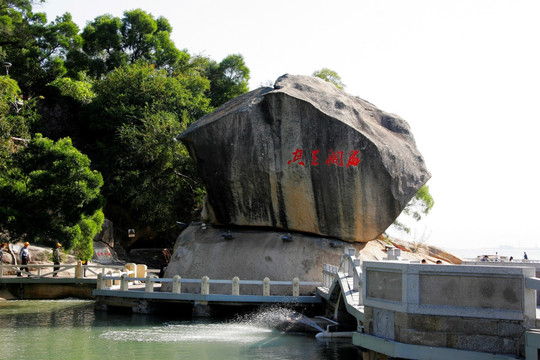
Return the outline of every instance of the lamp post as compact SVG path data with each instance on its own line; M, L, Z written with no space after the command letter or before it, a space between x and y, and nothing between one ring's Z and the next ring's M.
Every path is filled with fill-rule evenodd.
M9 69L12 65L11 63L7 62L3 62L2 65L3 66L6 68L6 75L9 75Z

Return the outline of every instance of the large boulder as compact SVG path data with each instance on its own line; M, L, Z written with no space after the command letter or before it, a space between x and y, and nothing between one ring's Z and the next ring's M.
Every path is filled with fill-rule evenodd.
M191 223L181 234L176 242L172 257L164 275L168 279L178 274L184 279L200 279L206 275L212 280L232 280L236 275L242 280L252 280L261 281L266 277L273 281L291 281L288 285L272 286L271 295L292 295L292 280L296 277L302 281L321 282L323 264L339 265L342 256L346 249L354 248L356 253L365 247L365 243L352 244L343 241L304 234L293 233L287 241L282 240L287 233L269 230L262 231L248 228L235 228L229 233L225 228L199 223ZM241 285L241 295L262 295L262 285ZM212 284L210 290L211 294L231 294L231 283L223 285ZM194 283L182 283L182 293L198 293L200 289L200 282ZM300 290L303 295L314 293L316 285L304 285ZM172 283L163 283L161 291L171 291ZM225 233L231 236L224 237Z
M186 145L195 160L207 190L202 220L218 225L256 226L315 234L336 238L351 242L366 242L376 238L394 221L408 202L430 177L407 123L398 116L384 112L368 102L339 90L335 86L316 77L283 75L276 82L274 88L260 88L234 99L193 124L179 136Z

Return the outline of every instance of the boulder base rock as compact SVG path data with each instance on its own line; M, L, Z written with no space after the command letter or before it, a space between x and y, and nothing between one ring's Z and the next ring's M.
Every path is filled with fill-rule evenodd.
M291 281L291 286L275 286L271 288L271 295L292 295L292 281L295 276L302 281L322 282L322 270L325 263L338 265L346 248L354 248L359 252L366 244L352 244L338 240L300 234L292 234L291 241L281 240L286 233L274 231L259 231L255 229L231 229L232 240L221 236L228 231L224 228L208 225L203 228L200 223L193 223L182 232L176 243L173 255L165 274L166 278L179 274L184 279L200 279L207 275L210 279L229 280L236 276L243 280L262 280L267 276L273 281ZM262 285L241 285L240 293L248 295L262 295ZM231 285L210 284L210 294L231 294ZM200 293L200 284L182 283L182 292ZM302 286L300 290L302 295L314 293L316 286ZM170 291L171 284L164 283L162 291Z
M190 126L179 138L185 143L196 162L207 190L203 213L204 220L213 224L267 227L329 236L351 242L366 242L376 238L394 221L408 202L430 177L407 123L397 116L381 111L370 103L339 90L335 86L316 77L284 75L276 81L274 88L260 88L232 100Z

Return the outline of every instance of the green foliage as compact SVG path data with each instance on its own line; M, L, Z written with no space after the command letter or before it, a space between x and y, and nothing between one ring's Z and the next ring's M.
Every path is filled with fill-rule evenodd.
M326 68L321 69L313 72L312 76L318 77L324 80L333 84L338 88L342 90L345 88L345 84L342 81L340 76L334 71L330 69Z
M44 14L33 12L31 0L0 0L0 60L12 63L8 76L0 76L0 229L5 230L15 239L25 238L53 243L60 240L66 248L72 247L81 259L87 259L92 253L90 240L101 224L104 214L101 210L102 194L107 198L106 216L118 227L129 225L149 229L150 237L169 232L168 238L177 236L176 221L189 221L200 204L204 191L193 162L183 145L172 140L188 125L225 102L248 91L249 71L241 55L231 55L219 62L200 56L191 57L185 50L179 50L170 37L172 28L168 20L162 17L156 18L140 9L125 11L122 18L109 15L98 16L80 32L68 12L48 24ZM92 158L92 166L103 174L105 181L93 179L88 158L69 155L77 151L65 136ZM38 136L25 146L26 142L39 131L57 142ZM46 98L37 107L41 94Z
M103 199L99 192L104 180L100 174L90 169L90 160L73 147L69 137L56 142L38 135L25 146L21 148L9 158L9 171L0 174L0 197L3 201L0 205L0 230L9 232L12 240L24 240L51 245L60 241L67 249L93 239L91 232L99 228L100 217L95 215L103 207ZM95 221L95 226L88 231L89 225L82 221Z
M93 256L93 240L96 234L101 231L101 227L104 221L104 212L100 209L90 216L83 216L81 220L78 222L77 226L80 230L80 236L75 239L74 247L73 248L75 256L79 259L85 261L90 261Z
M72 98L84 104L89 104L96 95L92 90L93 82L76 80L67 77L58 78L49 84L49 86L52 86L60 90L60 92L63 96L67 96Z
M96 82L94 88L96 97L92 103L93 123L99 130L104 130L109 135L114 135L117 129L126 124L139 124L142 115L146 113L156 113L163 111L172 113L188 123L209 112L209 101L200 93L208 87L208 82L201 77L187 78L181 74L177 76L169 76L164 70L157 70L154 66L141 62L135 64L123 66L110 73L103 80ZM195 90L191 87L192 83L196 83Z
M211 106L217 107L238 96L245 93L249 90L248 83L250 76L249 70L245 64L243 57L239 54L228 56L219 63L212 61L208 61L206 74L212 84L208 92L208 96L211 100Z
M81 39L78 33L79 29L72 20L71 15L67 13L59 17L50 24L46 24L46 16L42 13L32 13L31 1L22 1L5 1L0 8L0 44L2 48L0 52L0 61L8 61L13 65L9 70L11 76L17 80L24 93L29 94L40 94L40 90L48 83L67 72L64 63L68 52L81 46Z
M26 139L30 137L30 130L33 126L39 120L39 116L36 110L36 104L38 99L23 100L18 85L16 81L7 76L0 76L0 172L7 171L7 158L17 149L17 144L12 138L21 138Z
M98 166L108 180L103 191L108 200L107 213L119 226L126 225L150 226L155 232L167 232L180 220L187 221L192 219L194 209L199 204L202 186L196 175L195 168L189 155L182 145L173 140L188 124L209 111L209 101L203 93L208 87L208 80L194 72L188 76L182 73L172 76L165 70L157 70L154 66L141 62L135 64L122 66L95 83L96 96L89 107L93 132L99 145Z
M189 55L177 49L170 37L172 29L167 19L161 17L157 19L140 9L125 11L122 19L108 15L98 16L85 27L81 35L83 42L82 48L73 48L69 55L70 76L81 71L85 71L93 77L98 78L120 67L140 61L144 61L153 64L159 69L165 69L171 74L186 65L189 61Z
M157 232L165 232L176 226L176 221L180 219L184 220L193 218L193 212L201 202L202 184L197 175L195 166L183 144L175 141L174 137L182 131L183 127L171 113L162 112L155 114L148 114L139 126L125 124L119 131L119 140L122 145L122 151L117 158L115 174L113 184L113 191L118 195L118 199L122 204L123 208L130 209L132 219L137 219L139 224L148 224Z
M428 214L434 205L434 201L429 191L429 187L425 185L420 188L420 189L412 199L411 199L402 212L405 215L411 218L416 221L420 221L422 217ZM399 230L405 231L406 233L410 233L410 228L402 222L396 220L393 225Z

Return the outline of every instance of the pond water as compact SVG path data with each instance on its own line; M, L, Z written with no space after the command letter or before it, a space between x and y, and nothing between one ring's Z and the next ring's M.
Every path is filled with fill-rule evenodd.
M213 359L297 359L326 360L361 359L361 352L346 339L317 340L313 334L284 334L273 327L280 318L287 315L288 309L273 308L232 320L186 319L176 319L159 316L132 314L122 314L94 311L94 301L70 300L49 301L14 301L0 302L0 359L11 359L67 359L71 360L82 359Z

